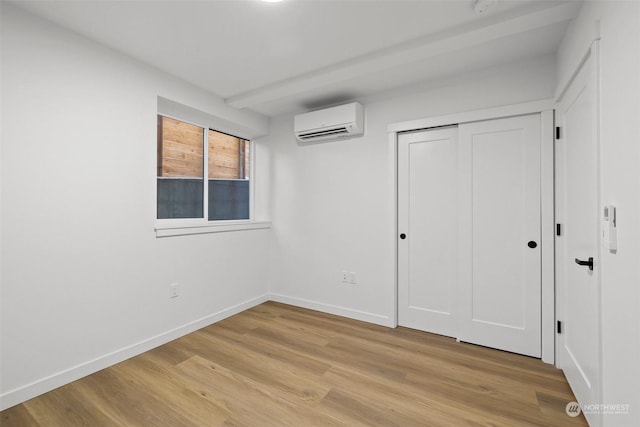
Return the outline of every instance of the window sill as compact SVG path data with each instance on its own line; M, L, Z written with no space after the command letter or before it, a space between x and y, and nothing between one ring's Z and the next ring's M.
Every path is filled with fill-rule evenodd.
M267 221L259 221L233 222L210 223L205 222L189 223L177 223L157 224L155 227L156 237L168 237L186 235L214 233L236 231L259 229L267 229L271 228L271 222Z

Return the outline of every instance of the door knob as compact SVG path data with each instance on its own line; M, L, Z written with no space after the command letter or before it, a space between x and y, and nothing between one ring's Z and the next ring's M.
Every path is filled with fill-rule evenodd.
M404 239L406 238L406 234L405 233L401 233L400 235L400 239Z
M537 242L533 241L529 241L528 243L528 247L533 249L537 247Z
M589 270L593 270L594 263L593 261L593 257L589 257L587 261L584 261L577 258L575 258L575 263L582 266L588 266Z

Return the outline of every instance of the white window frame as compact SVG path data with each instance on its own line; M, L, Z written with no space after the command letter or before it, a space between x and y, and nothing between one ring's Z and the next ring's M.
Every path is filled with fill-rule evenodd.
M186 123L203 129L203 218L177 218L157 219L154 228L157 237L169 237L174 236L223 232L245 230L271 228L271 222L265 221L255 221L254 217L255 203L255 187L254 183L255 171L254 141L241 135L231 135L249 141L249 149L250 153L249 164L249 219L227 220L208 220L208 135L210 130L216 132L225 132L214 129L207 125L166 114L158 112L157 115ZM157 214L157 175L154 182L156 211Z

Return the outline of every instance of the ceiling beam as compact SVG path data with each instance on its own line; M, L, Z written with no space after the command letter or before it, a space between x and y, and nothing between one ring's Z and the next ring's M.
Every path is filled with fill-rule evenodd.
M581 3L572 1L554 5L544 9L531 11L510 17L497 16L490 20L483 20L464 27L446 31L407 42L328 67L227 98L224 102L235 108L249 108L273 101L361 76L405 65L455 51L479 45L573 19L576 15Z

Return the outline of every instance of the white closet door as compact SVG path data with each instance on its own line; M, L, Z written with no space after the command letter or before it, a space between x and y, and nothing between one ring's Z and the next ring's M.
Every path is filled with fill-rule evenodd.
M448 128L399 135L398 148L398 177L399 183L398 204L398 259L399 263L398 280L398 321L400 325L448 336L456 336L455 290L457 262L457 217L456 202L457 180L457 128Z
M464 124L459 126L459 181L458 194L459 228L458 277L460 289L459 311L460 319L459 340L536 357L541 356L541 253L540 169L541 123L539 114Z

